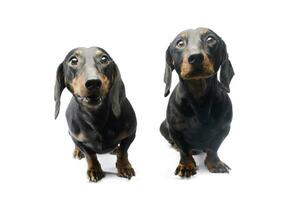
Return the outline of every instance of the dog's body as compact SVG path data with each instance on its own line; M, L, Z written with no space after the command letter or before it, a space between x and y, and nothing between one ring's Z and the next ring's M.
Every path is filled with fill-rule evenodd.
M178 176L187 177L196 174L196 166L192 154L203 151L207 153L205 163L210 172L227 172L230 168L218 158L217 151L222 142L229 132L232 118L232 107L230 99L228 95L230 81L234 73L226 51L225 43L215 33L208 29L201 28L194 30L188 30L180 33L170 45L167 51L166 58L167 66L166 64L165 78L166 86L165 97L169 93L171 81L171 73L174 68L179 75L179 82L171 94L167 109L167 116L161 125L160 130L162 134L172 145L176 145L180 152L181 157L180 162L175 172ZM217 72L221 65L221 84L217 78Z
M194 96L189 92L187 92L188 83L179 82L171 95L167 110L167 120L163 124L171 134L176 131L180 132L181 137L184 139L188 146L183 148L188 148L197 151L203 151L209 148L214 148L212 147L219 139L220 135L228 133L232 116L232 109L230 100L228 96L224 91L217 87L214 89L219 91L215 91L212 89L207 88L201 92L201 88L206 87L213 87L215 80L205 80L212 83L193 83L198 88L197 92L202 93L208 92L206 90L210 90L209 93L198 98ZM169 141L173 141L165 131L163 135L168 137ZM203 84L206 84L210 86L203 86Z
M132 107L127 99L125 99L121 106L122 113L117 119L113 114L111 110L108 105L104 105L102 108L93 113L84 111L76 101L73 97L67 109L66 116L69 128L69 133L77 146L80 147L89 153L96 153L101 154L110 152L117 148L121 141L129 137L134 137L136 126L136 121L133 108ZM103 103L107 104L107 102Z
M55 117L59 114L60 96L65 86L72 92L73 96L66 112L66 116L69 128L69 133L75 144L74 157L79 159L86 157L88 165L88 170L87 172L89 180L96 182L105 176L98 161L96 154L108 153L116 149L118 175L122 177L130 178L136 174L128 160L127 150L134 139L137 125L135 113L125 94L125 89L117 66L107 53L103 49L96 47L90 48L78 48L71 51L57 70L57 79L55 89L56 110Z

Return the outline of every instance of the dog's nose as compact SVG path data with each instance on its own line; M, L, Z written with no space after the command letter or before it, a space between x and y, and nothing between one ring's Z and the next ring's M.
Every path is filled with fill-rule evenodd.
M198 54L193 54L188 57L188 61L190 64L197 65L201 65L203 61L204 57L202 53L196 53Z
M101 81L98 79L90 79L86 81L85 85L88 90L99 89L101 86Z

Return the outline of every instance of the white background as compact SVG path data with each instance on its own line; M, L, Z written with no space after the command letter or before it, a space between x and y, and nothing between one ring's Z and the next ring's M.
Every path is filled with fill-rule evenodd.
M12 1L0 2L0 67L1 71L0 86L1 90L0 111L1 122L0 139L0 199L181 199L299 199L300 164L299 159L299 122L299 85L299 57L300 33L299 22L300 16L297 1L194 1L111 1ZM227 44L228 52L236 74L232 81L230 95L234 108L234 115L231 132L222 145L219 152L220 158L232 168L230 174L210 174L203 165L204 156L195 158L199 167L197 175L188 180L182 180L173 174L179 160L179 154L171 149L159 132L160 123L164 119L168 98L163 97L164 87L163 80L165 52L168 45L180 31L200 26L210 28L220 35ZM80 46L99 46L107 50L119 67L127 90L127 96L135 108L138 120L137 136L129 151L129 158L138 175L129 181L116 176L115 157L111 155L100 155L99 159L105 172L109 172L105 178L96 184L87 182L85 160L78 161L72 158L73 144L67 132L67 126L64 113L71 96L67 90L63 92L61 111L58 120L54 121L54 105L53 94L56 68L71 49ZM178 78L173 78L173 88Z

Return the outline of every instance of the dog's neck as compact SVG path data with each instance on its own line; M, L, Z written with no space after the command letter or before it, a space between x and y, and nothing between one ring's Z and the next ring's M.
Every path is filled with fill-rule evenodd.
M86 114L91 118L97 119L100 120L105 120L102 118L106 118L107 114L109 111L109 107L107 106L107 102L108 101L104 100L101 106L94 108L84 106L81 104L77 102L79 104L80 110L84 112Z
M187 95L189 95L196 101L200 103L200 102L206 100L204 99L208 99L206 97L210 96L211 93L215 88L217 80L217 77L215 76L209 78L196 80L181 80L182 87L183 87L186 89L187 93Z

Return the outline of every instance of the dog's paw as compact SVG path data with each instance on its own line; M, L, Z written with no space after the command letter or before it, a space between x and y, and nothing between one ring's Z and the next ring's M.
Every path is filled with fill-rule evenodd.
M102 179L105 175L101 168L97 168L99 167L95 168L92 168L87 170L87 174L89 181L94 182L96 182Z
M217 160L219 161L213 162L206 161L205 163L208 169L211 173L229 173L229 170L231 170L231 168L223 162L221 160Z
M117 175L120 177L127 178L127 179L131 179L132 176L135 176L135 172L130 163L116 163L116 166L118 171Z
M190 162L192 163L179 163L179 164L175 171L175 175L177 175L181 177L190 177L196 174L196 166L194 162Z
M135 176L135 172L133 168L131 167L124 167L122 168L118 168L118 173L116 174L120 177L123 177L129 179L131 179L132 176Z
M85 157L84 155L78 147L75 147L74 151L73 152L73 157L76 159L80 160Z

